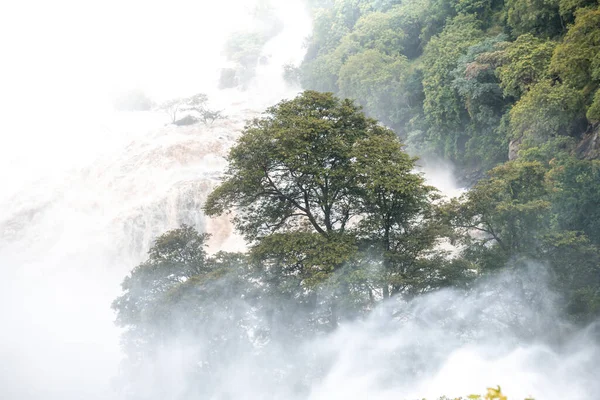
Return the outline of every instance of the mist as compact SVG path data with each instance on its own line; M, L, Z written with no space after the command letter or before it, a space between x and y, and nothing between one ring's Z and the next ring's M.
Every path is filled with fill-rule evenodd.
M246 344L225 350L216 375L207 376L198 365L208 351L210 338L228 331L226 316L216 316L210 329L192 334L184 329L164 343L140 365L129 364L124 351L123 329L117 327L111 303L121 292L120 283L133 267L143 261L155 237L184 223L211 235L208 252L245 250L246 245L226 217L210 220L200 210L209 192L216 186L226 165L225 157L248 119L258 116L269 106L299 93L301 88L283 80L283 65L300 65L311 28L311 17L303 0L260 1L228 0L209 2L181 0L169 1L52 1L10 2L0 12L0 42L4 61L0 67L0 141L0 263L4 275L0 282L0 398L11 400L247 398L258 399L407 399L470 394L499 384L511 398L590 399L598 394L598 325L579 330L556 313L561 299L552 293L544 277L544 266L534 263L521 275L506 273L480 281L471 290L447 289L412 300L390 299L359 320L343 322L337 330L298 338L283 334L264 344L255 334L266 319L245 302L234 304L246 317ZM157 103L205 92L212 108L222 111L226 118L209 125L173 126L168 115L155 107L137 113L114 109L115 98L137 89ZM223 69L241 69L224 50L231 36L272 29L273 33L260 49L260 60L245 81L223 89L220 84ZM459 193L449 166L434 161L422 164L429 181L451 197ZM252 10L259 3L271 4L271 19L258 19Z
M596 360L600 351L597 340L599 326L595 323L582 331L560 318L558 310L561 300L548 287L546 269L538 264L531 262L524 271L506 272L487 277L471 289L446 289L407 301L396 298L383 303L363 318L344 322L334 331L327 333L312 332L307 328L300 336L257 312L256 304L220 298L214 306L202 306L202 315L211 315L209 324L198 328L190 318L189 304L183 303L173 308L166 339L155 345L152 354L133 361L122 383L132 398L156 399L165 398L331 399L363 398L384 399L438 398L444 395L453 398L483 391L487 387L500 384L510 398L569 399L593 399L598 388ZM235 286L235 276L223 277L218 285ZM270 329L269 341L262 341L257 332ZM286 310L301 319L301 312L287 305ZM224 347L214 343L223 340Z
M143 258L153 237L184 222L214 232L215 246L225 249L242 247L224 221L205 221L199 206L225 165L223 157L247 118L261 112L265 107L299 90L285 85L279 76L258 77L248 90L217 91L219 70L228 65L222 47L230 34L258 29L251 13L254 4L246 1L204 2L88 2L62 1L51 4L39 1L4 5L0 25L5 61L0 69L2 141L0 148L0 261L5 275L0 285L3 328L0 337L0 385L4 399L98 399L119 398L113 387L122 357L119 342L120 330L115 327L110 302L120 293L120 283L129 270ZM132 89L141 90L157 102L201 92L207 93L213 105L225 111L229 118L210 127L179 128L165 126L169 117L161 111L121 112L113 109L114 98ZM285 28L263 49L270 55L274 50L277 64L300 62L302 55L301 41L309 33L310 23L301 3L280 2L275 13L288 20Z

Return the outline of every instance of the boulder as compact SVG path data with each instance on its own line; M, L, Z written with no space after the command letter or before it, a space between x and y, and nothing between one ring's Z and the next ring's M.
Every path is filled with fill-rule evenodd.
M187 116L173 122L174 125L181 126L186 126L195 124L199 122L199 119L191 115L187 115Z

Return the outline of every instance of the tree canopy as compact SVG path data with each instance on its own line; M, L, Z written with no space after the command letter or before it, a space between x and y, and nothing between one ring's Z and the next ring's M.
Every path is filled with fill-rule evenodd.
M209 216L233 211L236 226L251 241L280 230L309 229L321 234L345 233L351 222L359 216L368 192L367 187L360 183L366 179L359 160L367 157L374 162L381 153L382 147L392 148L398 156L389 159L389 168L408 176L414 165L414 160L401 151L401 144L393 132L365 116L352 101L335 98L332 94L307 91L293 100L285 101L267 110L265 117L251 121L246 127L238 143L231 151L228 158L229 164L223 183L207 198L205 210Z
M442 284L444 280L439 273L444 263L434 255L433 246L440 235L441 229L435 220L432 201L436 196L434 188L426 185L422 176L414 172L415 160L403 151L402 144L394 133L366 116L352 101L338 99L330 93L307 91L292 100L282 102L268 110L263 118L253 120L246 127L236 146L231 149L228 159L229 165L222 182L208 197L204 209L209 216L231 213L236 227L250 241L256 244L254 251L259 254L264 265L279 265L280 270L298 271L309 287L337 276L341 285L335 290L351 291L351 285L360 285L363 293L372 297L374 290L384 297L395 294L428 290ZM362 251L380 253L379 262L355 264ZM366 269L380 268L386 272L374 280L366 275ZM328 245L327 256L320 252ZM322 249L319 253L311 255L314 249ZM339 274L353 276L340 279Z

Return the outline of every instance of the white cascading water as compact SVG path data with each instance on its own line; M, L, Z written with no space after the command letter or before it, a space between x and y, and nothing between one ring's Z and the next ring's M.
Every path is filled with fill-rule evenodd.
M218 70L225 62L220 52L227 35L234 31L252 28L252 2L227 0L210 4L188 1L161 2L97 2L84 5L66 0L53 4L11 5L3 17L2 39L14 38L7 50L12 63L2 74L2 141L0 151L0 263L3 273L0 282L0 398L10 400L109 399L114 397L111 387L120 362L119 337L110 303L120 293L120 283L127 272L142 260L154 236L185 223L213 233L212 249L238 249L244 246L233 234L227 220L207 221L201 213L201 204L227 163L223 158L247 119L256 116L268 106L299 91L283 84L281 65L302 59L302 39L309 34L310 22L301 1L274 3L279 17L286 20L285 29L265 47L271 62L259 66L256 79L245 93L234 89L216 91ZM110 105L111 95L138 86L159 100L202 92L208 93L212 107L222 109L227 118L208 127L201 124L188 127L167 126L168 116L160 112L114 112Z
M256 76L245 91L216 89L218 70L225 62L220 50L228 33L251 28L250 1L226 0L212 3L184 0L157 2L107 0L95 2L60 0L56 2L13 2L0 16L0 38L6 61L0 68L1 95L0 198L0 398L10 400L118 400L114 390L120 360L119 335L109 303L119 294L122 277L143 258L154 236L185 223L212 233L211 250L234 250L244 248L225 219L209 221L200 213L201 204L227 163L223 158L247 120L283 98L291 98L299 90L286 86L282 78L282 64L298 64L303 56L303 41L310 31L310 21L301 0L272 1L285 29L266 44ZM502 309L484 289L470 300L452 291L429 296L406 307L411 318L390 323L375 316L364 322L343 326L340 330L310 344L310 351L329 360L330 369L309 389L308 399L394 399L463 394L484 389L485 385L505 384L513 395L537 394L539 399L589 399L599 392L595 361L600 353L588 330L573 338L559 353L543 344L523 346L505 329L500 338L482 328L488 339L469 346L452 335L486 312L488 303ZM202 92L229 117L210 126L174 127L161 112L113 112L107 101L119 91L138 86L158 100ZM238 398L270 398L274 396L247 379L227 385ZM410 369L412 363L429 364L428 374L409 382L402 379L402 369ZM523 306L524 318L536 313Z

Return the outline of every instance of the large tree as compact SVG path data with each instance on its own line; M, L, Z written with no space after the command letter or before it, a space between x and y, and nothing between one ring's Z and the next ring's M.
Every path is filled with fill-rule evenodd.
M401 142L393 132L369 118L350 100L341 100L331 94L307 91L292 100L284 101L268 109L264 117L251 121L246 127L237 145L232 148L228 157L229 165L222 183L209 195L204 209L209 216L233 212L235 225L251 242L276 232L300 230L313 232L323 235L344 234L356 229L359 222L370 219L370 214L379 212L376 206L383 196L404 196L402 204L426 204L433 189L425 186L423 178L413 171L416 161L403 151ZM420 207L403 208L403 217L408 218L420 214L424 208Z
M359 144L384 137L386 145L394 145L397 141L395 134L373 120L366 117L352 101L338 99L331 94L308 91L290 101L284 101L269 109L264 117L251 121L246 127L236 146L230 151L228 168L223 181L207 199L205 210L210 217L227 212L235 212L235 226L251 241L280 230L301 229L311 229L320 234L342 233L346 231L352 219L360 214L361 189L357 182L357 151ZM411 170L414 162L408 161L405 167Z
M421 285L421 289L434 287L431 280L413 278L426 275L424 269L436 270L434 265L422 261L433 258L428 252L434 245L436 235L432 225L431 203L435 190L425 184L422 176L414 172L415 160L403 151L401 142L393 132L369 118L350 100L341 100L328 93L308 91L289 101L284 101L269 109L264 117L250 122L229 155L229 166L222 182L207 199L205 210L209 217L232 212L235 225L246 238L256 244L255 250L266 269L283 271L300 280L300 292L321 283L337 280L343 293L334 293L335 298L345 297L357 287L364 287L367 299L375 292L384 297ZM375 251L378 255L364 258L369 263L376 258L384 272L373 279L365 270L373 270L373 265L357 265L358 251ZM327 256L315 256L320 250L329 252Z

